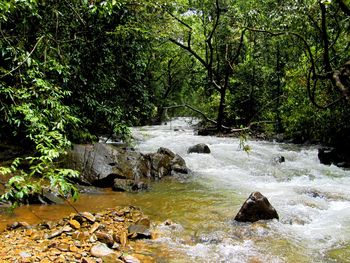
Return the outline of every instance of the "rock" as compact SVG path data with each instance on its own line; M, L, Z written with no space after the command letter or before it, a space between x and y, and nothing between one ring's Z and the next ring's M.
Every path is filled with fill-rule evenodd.
M211 153L210 148L205 144L201 143L190 147L189 148L187 152L190 153L204 153L208 154Z
M113 253L115 252L112 249L108 248L106 244L102 243L100 243L93 246L92 245L90 252L92 256L97 257L103 257Z
M15 222L11 224L9 224L7 225L7 229L9 230L13 230L19 228L28 228L31 226L26 222Z
M347 149L333 148L327 147L322 148L318 149L318 157L320 161L320 163L327 165L329 165L333 164L339 167L346 168L350 168L350 157L349 150Z
M321 148L319 149L318 150L318 157L321 163L326 165L330 165L335 162L337 158L337 154L335 149L333 148Z
M91 145L75 145L73 149L68 155L65 161L66 167L81 171L81 182L100 187L113 187L117 190L122 191L139 191L147 189L146 179L154 178L158 179L170 175L173 170L179 173L187 173L187 169L185 161L180 157L167 148L162 147L155 153L143 154L135 151L131 151L125 148L116 147L112 145L103 143L98 143ZM133 185L128 179L134 181Z
M285 157L283 156L277 156L273 158L273 162L276 163L276 164L285 162Z
M81 262L84 263L96 263L96 261L94 259L90 258L83 258Z
M144 182L140 181L138 182L134 180L122 179L115 179L114 182L112 189L115 191L125 192L123 191L132 192L137 192L141 191L149 189L148 188L148 184Z
M149 218L145 217L141 218L135 223L138 225L143 225L149 228L150 228L151 224L151 222Z
M72 218L69 222L69 224L72 228L76 229L80 229L81 226L79 222L73 219Z
M273 218L279 219L279 217L276 211L269 202L268 199L259 192L253 192L246 201L245 201L237 215L236 214L235 220L241 222L255 222L259 220L266 220L275 219Z
M95 222L91 227L89 231L89 234L93 234L100 226L100 224L96 222Z
M114 240L112 235L101 231L97 231L95 234L97 238L97 240L101 242L106 244L108 247L112 247L114 243Z
M126 255L122 257L124 261L124 262L129 263L141 263L140 260L139 260L136 258L130 255Z
M175 154L170 150L164 147L160 147L157 151L157 153L164 155L166 155L170 157L170 158L174 158L175 156Z
M138 239L150 239L151 237L151 233L149 229L150 228L146 226L141 224L137 224L133 225L130 225L128 228L129 236L131 236L131 238Z
M188 173L188 169L185 161L180 155L176 154L171 161L170 166L171 164L171 168L174 172L186 174Z
M122 253L121 252L115 253L116 252L112 253L106 256L104 256L101 258L103 262L104 263L123 263L123 261L118 258L122 256Z
M217 135L218 131L216 128L199 128L197 132L198 135L203 136L212 136Z
M73 219L77 220L78 222L82 223L83 220L81 219L83 218L87 219L89 222L94 223L96 220L95 216L89 212L80 212L79 214L75 215Z
M23 251L19 253L20 257L23 258L28 258L32 257L32 254L28 252Z

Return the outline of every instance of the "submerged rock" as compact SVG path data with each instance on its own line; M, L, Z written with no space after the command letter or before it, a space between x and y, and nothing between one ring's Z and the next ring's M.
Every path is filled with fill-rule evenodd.
M187 152L190 153L204 153L208 154L212 152L211 151L207 144L200 143L190 147L189 148Z
M114 182L114 184L112 188L114 191L125 192L123 191L132 192L136 192L149 189L147 183L140 181L138 182L134 180L122 179L115 179Z
M283 156L277 156L273 158L273 162L276 163L276 164L285 162L285 157Z
M279 217L275 209L269 202L267 198L259 192L253 192L246 201L245 201L237 215L236 214L235 220L241 222L255 222L259 220L266 220L275 219L273 218L279 219Z

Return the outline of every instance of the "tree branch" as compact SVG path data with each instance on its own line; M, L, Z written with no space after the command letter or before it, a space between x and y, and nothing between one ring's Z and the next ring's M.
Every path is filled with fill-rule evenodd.
M5 74L0 76L0 78L2 78L8 75L9 75L21 67L30 57L35 50L38 45L40 42L44 37L45 36L41 36L38 40L36 44L35 44L33 48L26 58L21 62L19 63L17 67L16 67L10 71L6 73Z

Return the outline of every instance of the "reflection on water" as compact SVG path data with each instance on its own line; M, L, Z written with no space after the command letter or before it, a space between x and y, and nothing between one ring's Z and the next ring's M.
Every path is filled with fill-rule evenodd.
M317 148L267 142L248 141L252 151L249 155L239 149L239 140L231 138L223 138L194 136L192 129L181 120L177 120L166 125L134 129L133 133L138 141L136 147L143 152L157 151L158 147L164 146L181 155L193 173L186 178L169 178L153 184L151 191L143 193L117 193L105 190L101 194L91 195L84 195L73 205L80 211L97 211L105 208L122 205L132 205L140 207L150 217L159 236L157 240L139 242L136 246L142 247L144 252L155 257L157 262L247 262L251 263L264 262L349 262L348 258L350 246L350 172L333 166L320 165L317 159ZM252 191L260 191L266 196L279 213L280 221L258 222L251 224L238 223L231 221L242 204ZM42 220L54 220L70 214L75 211L68 205L57 205L53 206L26 206L16 209L14 214L1 216L1 228L6 222L19 220L34 223ZM197 143L207 143L211 150L211 154L187 154L187 148ZM285 162L280 164L273 161L277 156L285 156ZM168 219L174 222L169 225L162 223Z

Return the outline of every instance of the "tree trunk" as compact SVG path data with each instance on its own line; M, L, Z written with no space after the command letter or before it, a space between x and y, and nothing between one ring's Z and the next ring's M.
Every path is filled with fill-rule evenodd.
M217 127L218 131L222 131L223 127L223 122L225 106L225 99L227 86L224 86L220 91L220 102L218 110L217 123Z

